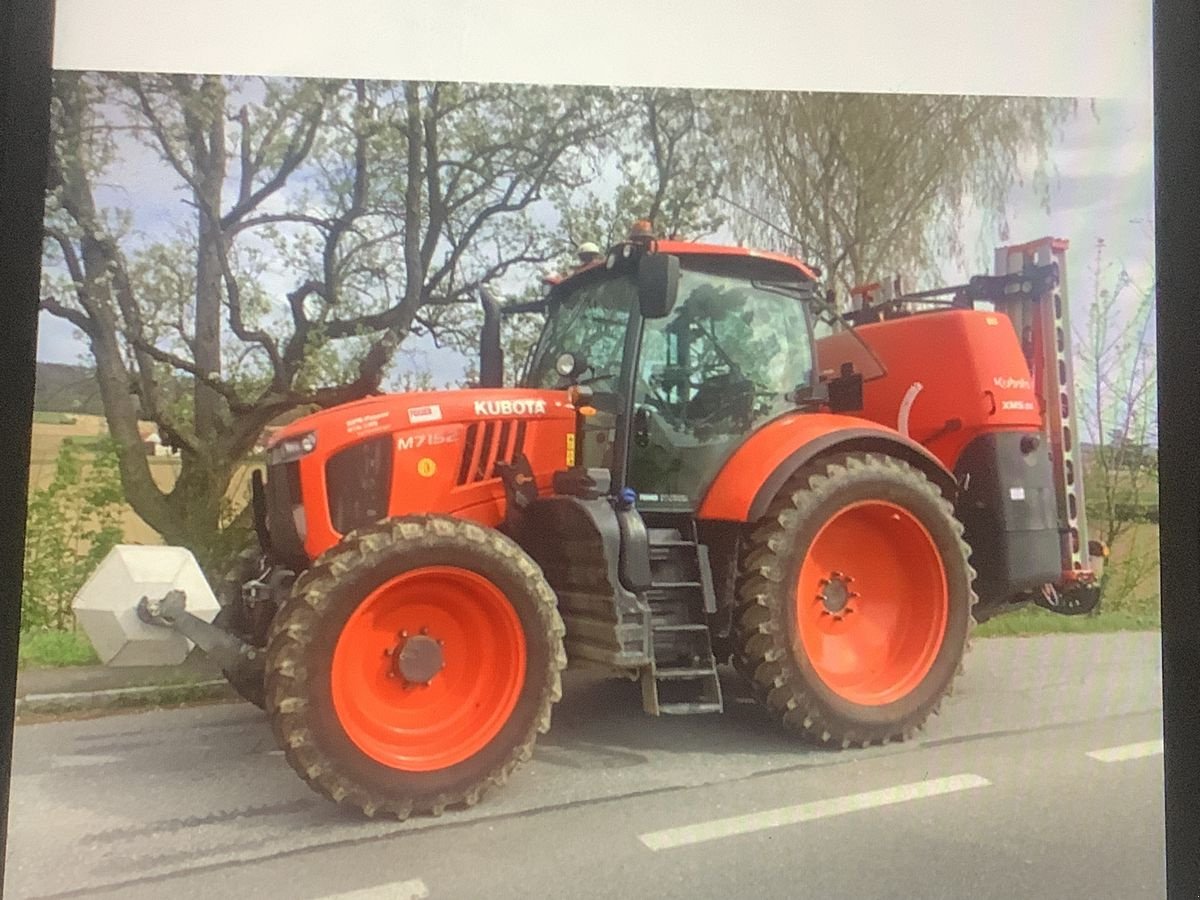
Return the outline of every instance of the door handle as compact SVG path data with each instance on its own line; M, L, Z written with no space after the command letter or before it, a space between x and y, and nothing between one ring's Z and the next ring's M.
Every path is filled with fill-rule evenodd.
M639 406L634 413L633 430L633 438L636 446L642 448L648 446L649 442L649 431L650 417L649 410L643 406Z

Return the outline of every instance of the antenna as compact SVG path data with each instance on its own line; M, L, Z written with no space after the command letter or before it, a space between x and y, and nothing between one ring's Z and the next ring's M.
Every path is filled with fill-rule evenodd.
M731 205L765 225L771 228L790 240L799 247L803 247L804 243L800 238L775 224L760 214L725 196L717 194L718 199Z

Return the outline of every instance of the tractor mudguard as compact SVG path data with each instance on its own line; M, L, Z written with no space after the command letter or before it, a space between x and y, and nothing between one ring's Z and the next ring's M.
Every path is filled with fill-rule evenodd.
M704 520L753 522L765 515L771 501L792 475L817 456L835 452L880 452L899 458L922 470L952 502L958 489L954 475L926 448L896 431L865 419L838 414L798 412L775 420L751 435L732 453L705 492L697 510L697 518Z

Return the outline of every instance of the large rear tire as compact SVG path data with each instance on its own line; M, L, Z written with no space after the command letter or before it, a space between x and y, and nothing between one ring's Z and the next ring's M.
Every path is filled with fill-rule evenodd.
M922 473L899 459L877 454L851 454L823 459L805 467L785 485L751 536L742 559L734 629L734 666L750 680L760 701L788 728L824 745L863 746L910 738L942 704L960 670L972 622L974 570L952 506Z
M517 544L497 531L466 521L436 515L397 519L352 533L298 579L274 622L267 657L267 702L275 734L291 766L317 793L370 815L404 819L414 812L439 814L447 807L475 805L490 787L503 784L520 763L530 758L537 734L548 731L552 706L561 696L560 671L565 667L564 630L553 593L539 568Z

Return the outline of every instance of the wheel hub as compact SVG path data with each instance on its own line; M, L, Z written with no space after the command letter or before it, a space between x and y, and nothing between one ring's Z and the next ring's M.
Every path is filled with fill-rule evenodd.
M823 611L828 614L839 618L851 611L850 600L858 595L850 589L849 585L851 578L839 572L833 572L828 579L822 580L818 599L824 607Z
M402 643L393 655L393 673L410 685L428 685L443 668L445 663L441 642L425 634L410 636L402 635Z

